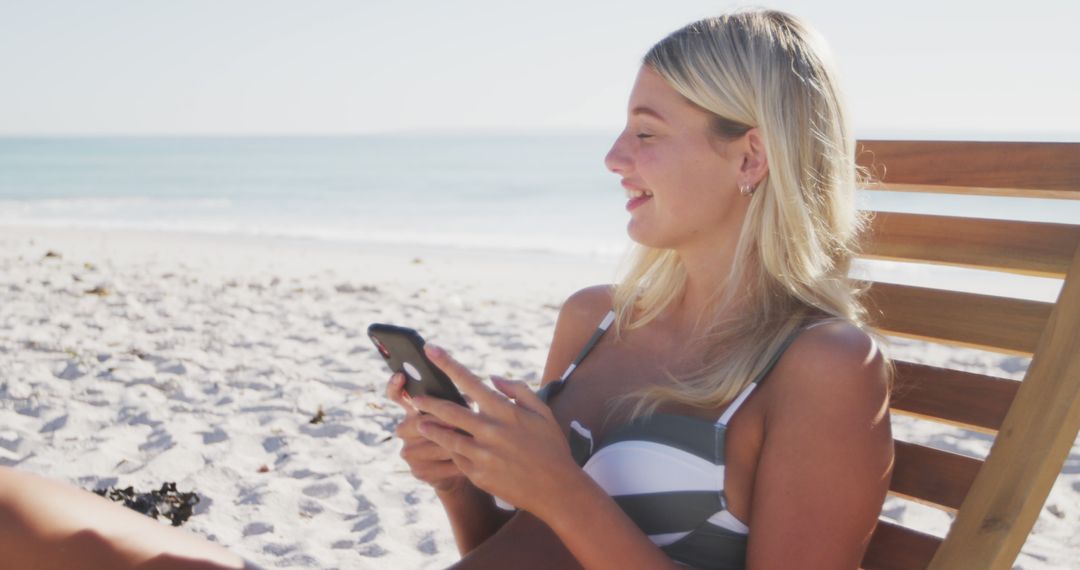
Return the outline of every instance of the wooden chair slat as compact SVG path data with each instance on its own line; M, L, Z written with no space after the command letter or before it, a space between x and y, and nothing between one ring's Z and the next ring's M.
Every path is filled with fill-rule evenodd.
M875 326L888 333L916 339L938 341L1000 352L1027 356L1033 353L1053 307L1051 303L893 284L879 282L873 284L868 293L866 302Z
M897 360L895 364L895 387L891 400L891 408L895 411L909 415L926 418L971 430L992 434L996 433L1004 419L1020 385L1018 381Z
M933 557L941 542L940 538L895 524L884 520L879 520L862 561L861 567L866 570L906 570L925 569Z
M866 191L879 191L904 192L924 194L935 194L1021 198L1052 199L1080 199L1079 193L1069 190L1051 190L1029 189L939 186L893 183L886 185L879 183L862 187Z
M951 511L958 509L962 503L983 462L967 456L902 441L895 440L895 462L890 488L893 493L907 498Z
M929 566L934 569L970 568L977 569L1010 568L1022 547L1071 448L1080 427L1080 247L1075 254L1058 300L1024 380L1006 417L984 466L961 506L948 537Z
M857 145L857 163L869 169L889 190L906 185L918 185L936 187L967 187L971 189L1011 189L1022 190L1015 195L1080 199L1080 143L977 142L961 141L910 141L860 140Z
M1046 277L1063 278L1069 266L1073 253L1080 242L1080 225L1013 221L884 212L876 212L872 222L870 238L862 256L872 258L956 265Z

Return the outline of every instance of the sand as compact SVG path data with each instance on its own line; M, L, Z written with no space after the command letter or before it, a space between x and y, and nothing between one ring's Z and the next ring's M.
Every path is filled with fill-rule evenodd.
M391 431L401 412L382 395L388 372L366 338L365 327L374 320L413 326L479 372L538 381L560 302L582 286L612 281L616 268L611 259L394 246L365 246L205 235L0 227L0 462L90 488L117 484L147 491L169 480L203 498L184 527L216 541L267 568L443 568L458 559L448 524L432 491L410 477ZM1071 453L1016 566L1027 569L1075 567L1080 555L1080 448ZM906 358L1021 379L1026 359L898 341L895 351ZM986 436L899 417L893 422L898 437L980 457L991 444ZM940 534L948 528L949 516L927 507L890 498L884 513L902 524ZM310 422L322 410L322 422Z

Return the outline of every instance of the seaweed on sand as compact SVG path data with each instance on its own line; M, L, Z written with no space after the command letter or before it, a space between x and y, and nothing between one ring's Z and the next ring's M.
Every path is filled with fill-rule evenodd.
M194 506L201 500L195 492L179 493L174 482L164 482L159 490L146 493L135 492L131 486L123 489L112 487L101 489L95 489L93 492L110 500L121 503L126 507L156 519L161 516L169 520L173 526L180 526L192 516Z

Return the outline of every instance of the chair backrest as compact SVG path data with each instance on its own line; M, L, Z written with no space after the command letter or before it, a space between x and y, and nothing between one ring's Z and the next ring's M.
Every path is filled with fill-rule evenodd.
M1023 381L1019 381L907 362L897 362L897 386L891 411L933 420L997 436L986 461L896 440L896 461L889 493L957 514L944 539L881 520L862 563L865 569L1010 569L1035 521L1080 429L1080 246L1080 217L1068 224L887 212L876 213L864 257L897 261L950 265L1018 274L1065 279L1056 303L884 283L872 283L868 301L876 326L887 335L1032 357ZM926 193L1045 198L1050 209L1058 199L1080 199L1080 144L860 140L858 163L870 169L881 182L867 189Z

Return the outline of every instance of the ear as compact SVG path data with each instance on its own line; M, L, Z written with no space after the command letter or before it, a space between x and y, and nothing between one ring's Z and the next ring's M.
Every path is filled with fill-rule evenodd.
M739 175L742 181L756 187L768 173L768 164L764 141L759 129L755 127L750 129L744 134L743 157Z

